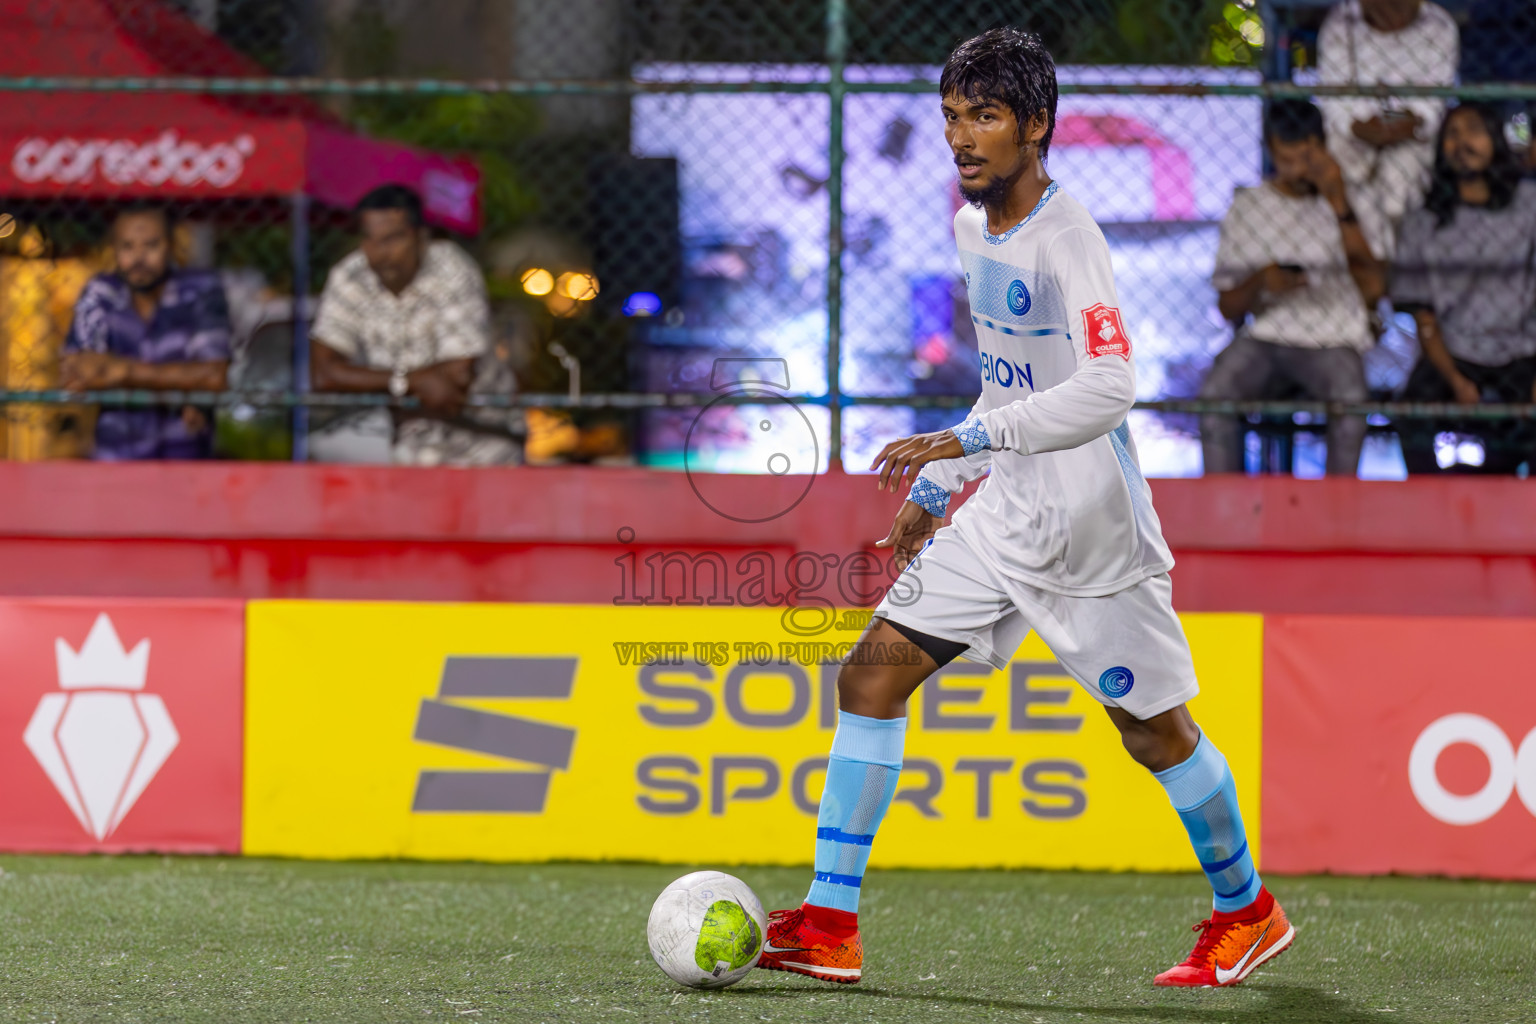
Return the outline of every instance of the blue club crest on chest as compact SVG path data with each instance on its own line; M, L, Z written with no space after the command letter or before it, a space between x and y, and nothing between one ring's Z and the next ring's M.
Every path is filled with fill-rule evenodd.
M1022 280L1014 279L1008 287L1006 295L1006 303L1009 310L1016 316L1024 316L1029 310L1032 303L1031 295Z

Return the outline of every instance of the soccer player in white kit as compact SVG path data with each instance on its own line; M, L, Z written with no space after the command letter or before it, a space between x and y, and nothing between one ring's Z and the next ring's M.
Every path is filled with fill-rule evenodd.
M937 669L959 655L1003 669L1030 629L1037 631L1067 671L1107 710L1130 754L1165 786L1215 895L1190 958L1154 978L1159 986L1235 985L1293 941L1295 931L1256 873L1227 763L1184 706L1199 691L1186 638L1171 604L1170 558L1125 419L1136 395L1132 347L1120 314L1107 243L1090 214L1049 176L1044 163L1055 122L1057 87L1053 61L1034 34L998 28L961 44L949 58L941 79L942 110L964 197L971 203L955 217L955 231L978 340L982 394L961 425L887 444L875 461L882 489L912 484L887 538L907 585L892 588L838 678L840 715L818 814L814 880L803 906L771 914L760 966L837 982L857 982L862 975L862 942L857 923L858 897L875 832L889 807L902 763L907 698ZM990 470L977 492L942 526L951 494ZM873 644L915 655L905 644L917 646L920 657L875 658Z

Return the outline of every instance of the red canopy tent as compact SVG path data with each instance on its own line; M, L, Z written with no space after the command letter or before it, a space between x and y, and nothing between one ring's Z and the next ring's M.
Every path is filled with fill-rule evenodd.
M200 198L306 197L333 207L348 208L371 188L391 181L412 185L421 193L429 220L453 230L474 234L480 227L479 174L474 163L354 134L316 103L291 95L216 95L154 91L9 93L0 109L0 195L21 198L71 197L107 199L134 196ZM265 70L160 0L0 0L0 76L193 77L244 78L271 77Z

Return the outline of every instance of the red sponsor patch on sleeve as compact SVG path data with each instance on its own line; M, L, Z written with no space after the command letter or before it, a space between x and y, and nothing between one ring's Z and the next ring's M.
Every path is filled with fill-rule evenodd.
M1113 354L1129 361L1131 354L1131 344L1122 322L1119 310L1100 303L1082 311L1086 351L1090 359Z

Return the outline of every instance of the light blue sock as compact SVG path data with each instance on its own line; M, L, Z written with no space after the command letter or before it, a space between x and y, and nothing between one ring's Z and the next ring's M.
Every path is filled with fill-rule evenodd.
M1154 774L1163 785L1186 828L1201 866L1213 889L1215 910L1231 912L1249 906L1257 897L1262 884L1253 862L1238 804L1234 780L1223 754L1202 734L1193 754L1181 764Z
M876 830L890 806L900 774L907 718L881 720L844 712L839 714L818 814L814 880L804 902L856 914L861 886Z

